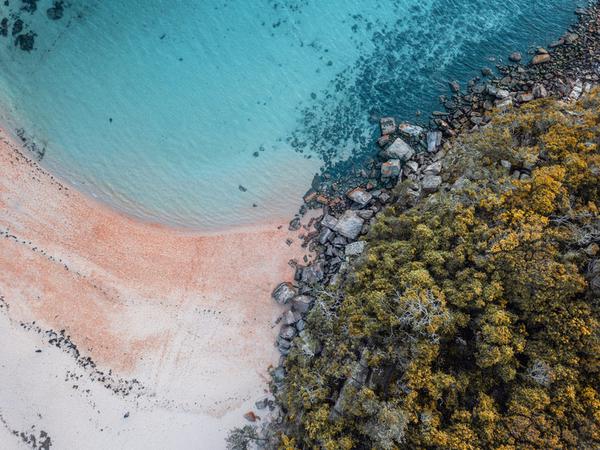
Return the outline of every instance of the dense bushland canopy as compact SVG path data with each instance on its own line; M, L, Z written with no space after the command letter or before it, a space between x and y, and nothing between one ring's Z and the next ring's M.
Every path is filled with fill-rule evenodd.
M283 447L311 448L570 449L600 448L599 329L600 222L599 217L600 175L600 94L591 94L576 105L552 100L536 101L515 111L496 113L490 126L457 139L443 160L447 189L424 199L414 208L390 207L370 232L368 253L343 287L324 292L309 316L307 331L324 344L316 357L294 348L287 361L288 376L279 396L287 414L282 442Z

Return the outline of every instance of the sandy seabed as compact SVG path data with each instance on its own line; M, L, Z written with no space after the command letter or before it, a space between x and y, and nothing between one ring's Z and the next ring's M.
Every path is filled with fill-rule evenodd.
M31 448L33 438L37 448L76 449L221 449L228 429L244 423L243 416L266 391L269 365L277 363L278 355L273 345L278 329L276 322L282 311L269 297L276 283L294 277L288 260L304 256L298 237L287 230L287 224L270 224L206 236L146 223L122 215L65 185L32 161L4 132L0 132L0 448Z

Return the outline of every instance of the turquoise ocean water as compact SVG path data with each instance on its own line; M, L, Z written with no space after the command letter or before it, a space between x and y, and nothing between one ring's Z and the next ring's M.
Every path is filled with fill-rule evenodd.
M439 108L436 97L446 92L449 79L466 80L478 74L482 66L492 66L515 49L524 52L557 38L575 18L574 9L586 2L573 0L178 0L31 1L11 0L0 5L0 51L0 121L16 133L17 129L44 154L42 164L52 172L111 205L146 220L209 231L285 218L294 214L301 197L322 164L372 149L378 116L391 114L412 121L418 109L425 114Z

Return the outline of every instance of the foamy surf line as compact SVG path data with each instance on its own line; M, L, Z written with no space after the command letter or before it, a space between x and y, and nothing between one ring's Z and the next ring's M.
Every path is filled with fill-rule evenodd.
M5 448L21 448L26 441L51 442L54 448L108 448L190 448L201 442L204 448L223 448L227 430L242 423L244 414L266 389L268 366L277 362L275 322L282 311L269 297L274 284L294 276L287 261L305 255L298 239L283 225L270 224L209 236L146 224L125 216L64 185L34 162L3 132L0 147L0 268L0 337L9 344L0 349L0 440Z

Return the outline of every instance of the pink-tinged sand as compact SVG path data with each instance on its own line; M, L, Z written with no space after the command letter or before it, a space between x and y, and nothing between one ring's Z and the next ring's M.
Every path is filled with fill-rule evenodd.
M292 279L293 271L287 261L305 255L297 237L291 234L283 224L270 224L207 236L142 222L125 216L61 183L28 158L1 131L0 156L0 232L10 235L0 238L0 294L8 306L0 314L7 314L13 329L21 322L34 323L42 329L65 330L84 356L89 356L102 368L128 379L136 378L146 387L149 398L136 401L136 407L146 410L155 408L210 418L211 425L202 430L202 419L198 423L200 435L219 441L228 425L242 422L241 415L264 390L268 366L277 363L278 356L273 344L279 327L274 323L283 310L270 299L270 292L279 281ZM213 424L224 416L228 418L217 434ZM286 244L287 237L294 240L291 246ZM67 446L75 444L65 437ZM3 341L11 336L0 336Z

